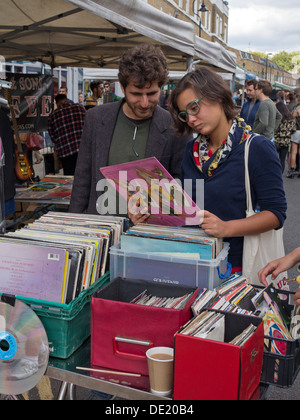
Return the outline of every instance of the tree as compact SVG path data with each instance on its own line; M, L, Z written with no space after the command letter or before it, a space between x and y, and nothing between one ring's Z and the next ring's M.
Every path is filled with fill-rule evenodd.
M259 52L251 51L250 53L257 56L267 59L274 62L275 63L281 68L287 71L299 72L300 66L300 51L296 51L289 53L285 51L282 51L276 54L271 58L270 57L267 53L263 52Z
M274 62L280 67L287 71L292 71L294 67L293 60L294 55L296 55L296 53L287 53L286 51L282 51L276 54L272 57L272 61Z
M262 58L269 58L267 54L268 53L263 52L251 51L249 51L250 54L255 55Z

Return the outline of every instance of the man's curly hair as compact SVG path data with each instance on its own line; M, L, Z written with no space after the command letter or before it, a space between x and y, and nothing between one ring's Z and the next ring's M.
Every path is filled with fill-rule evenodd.
M127 85L132 82L138 88L144 88L147 84L151 84L157 81L160 88L161 87L168 82L168 75L167 60L164 54L160 48L150 44L142 44L125 52L121 58L119 66L119 80L122 86L126 89Z

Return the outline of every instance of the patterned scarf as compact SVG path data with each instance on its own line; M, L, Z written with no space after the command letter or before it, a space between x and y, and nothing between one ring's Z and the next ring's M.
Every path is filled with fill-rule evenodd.
M235 136L238 135L238 144L242 143L247 140L250 135L251 127L246 124L242 118L236 118L233 123L230 130L227 138L215 152L215 156L208 169L208 177L212 176L214 172L218 167L221 164L226 160L230 153L232 149L234 142L236 143ZM203 136L199 134L194 143L193 150L193 156L196 164L199 170L203 173L203 166L213 157L213 152L209 148L209 136Z

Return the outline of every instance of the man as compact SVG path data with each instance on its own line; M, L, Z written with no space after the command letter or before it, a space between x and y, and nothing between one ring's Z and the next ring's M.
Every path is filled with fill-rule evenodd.
M150 45L142 45L126 52L121 59L119 69L119 80L126 99L94 108L87 112L86 120L81 143L71 200L70 211L77 213L86 212L92 214L101 213L101 202L99 198L104 191L99 191L99 181L103 179L100 168L155 156L176 179L180 176L181 162L183 154L188 138L176 137L172 127L172 119L169 112L158 106L162 87L167 81L168 77L167 60L160 49Z
M110 82L105 82L104 85L104 89L105 93L107 93L111 92L111 89Z
M111 102L113 102L117 100L119 100L122 98L116 98L115 100L116 95L111 91L111 87L109 82L104 82L104 86L103 101L104 104Z
M55 145L55 149L57 156L61 159L64 175L74 175L77 159L82 133L86 111L80 104L71 104L67 98L67 96L59 94L55 99L57 108L50 116L48 122L48 131L52 141Z
M2 153L4 153L3 170L2 176L4 180L2 189L3 188L2 192L4 200L4 209L2 209L2 213L5 217L15 212L15 204L14 199L16 191L15 188L15 164L14 143L13 132L9 116L9 108L4 107L0 106L0 140L2 140L3 149Z
M258 82L256 91L257 99L261 102L255 118L253 129L255 133L264 135L264 136L273 141L275 132L279 126L281 121L282 117L281 113L277 110L276 106L270 98L272 91L272 84L268 81L262 80Z
M59 90L59 94L65 95L68 96L68 91L67 87L63 86L61 86ZM74 102L70 99L68 97L69 102L73 104Z
M103 82L99 81L94 81L96 82L91 82L90 87L91 92L92 90L92 95L86 99L86 106L89 107L93 107L104 104L103 103L103 99L102 98L104 89L103 84Z
M258 109L260 105L260 103L256 96L256 90L258 82L256 79L251 79L247 81L246 80L247 94L248 100L244 103L240 115L251 128L253 127L256 114Z

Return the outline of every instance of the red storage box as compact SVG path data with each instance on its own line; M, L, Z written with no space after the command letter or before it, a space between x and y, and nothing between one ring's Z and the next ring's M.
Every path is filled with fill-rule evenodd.
M192 318L191 306L198 295L198 288L160 284L138 280L116 278L106 286L98 291L92 296L91 309L91 362L93 366L103 367L123 371L148 375L146 352L149 348L159 346L174 347L174 335L180 328ZM193 293L192 297L186 304L184 308L179 310L144 306L129 303L146 289L152 296L167 297L179 297L189 293Z
M174 400L250 400L259 387L263 361L264 339L264 331L262 319L233 313L225 313L225 343L184 335L178 332L175 337L175 362L174 385ZM258 327L255 332L242 347L226 344L246 329L251 323Z

